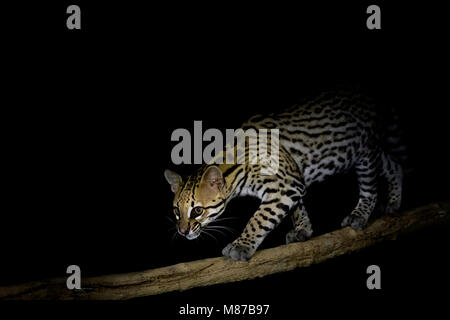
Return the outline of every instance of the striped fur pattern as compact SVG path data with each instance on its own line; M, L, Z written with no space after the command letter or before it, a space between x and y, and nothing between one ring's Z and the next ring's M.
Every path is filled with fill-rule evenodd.
M256 115L243 125L242 129L255 128L279 128L280 134L279 171L274 175L262 177L259 164L235 164L205 165L184 181L180 176L169 170L165 170L165 175L175 194L173 205L179 233L190 239L196 238L208 224L218 218L224 211L230 200L239 196L254 196L261 200L260 206L251 218L240 236L222 250L222 254L235 260L245 261L250 258L267 235L290 213L292 213L294 227L286 236L286 242L304 241L311 237L313 230L303 199L307 188L313 183L322 181L332 175L352 169L356 171L359 187L359 199L354 209L342 222L342 227L349 226L358 230L365 227L378 199L377 183L380 177L386 179L388 188L388 203L385 211L394 212L400 208L403 175L397 151L402 149L399 139L395 134L395 124L386 120L377 110L374 103L364 95L343 91L322 93L304 104L296 105L281 113L266 116Z

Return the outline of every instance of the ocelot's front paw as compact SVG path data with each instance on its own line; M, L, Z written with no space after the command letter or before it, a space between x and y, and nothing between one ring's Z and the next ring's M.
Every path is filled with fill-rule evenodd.
M343 227L349 226L356 230L360 230L364 229L367 224L367 219L358 215L352 213L348 216L344 218L341 224L342 228Z
M299 230L295 229L293 230L292 230L286 234L286 244L288 244L294 242L303 242L307 240L311 237L312 233L304 229Z
M239 242L233 242L229 244L221 251L223 255L237 261L248 261L253 255L255 251L255 250L248 246L243 245L238 243Z

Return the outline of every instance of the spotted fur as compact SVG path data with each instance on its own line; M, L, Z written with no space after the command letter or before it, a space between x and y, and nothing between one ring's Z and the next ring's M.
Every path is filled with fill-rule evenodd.
M294 227L286 236L286 242L304 241L311 237L313 230L303 199L306 190L312 183L319 182L334 174L354 169L359 183L359 199L354 209L342 222L342 227L349 226L358 230L365 227L378 199L378 191L377 184L380 176L386 179L388 187L388 203L386 211L391 212L397 211L400 207L403 175L400 158L402 149L397 132L396 124L386 120L385 113L378 111L374 103L364 95L346 92L325 92L303 104L294 106L281 113L273 113L268 116L256 115L242 125L243 129L276 128L280 130L280 139L279 170L275 175L265 176L260 174L261 165L248 163L231 165L226 164L214 165L204 165L184 181L174 172L166 170L165 175L175 194L173 205L178 227L178 232L190 239L196 238L201 232L203 228L222 214L230 200L236 197L250 195L260 199L261 203L258 209L250 219L241 235L223 249L222 254L236 260L249 260L266 236L292 211ZM251 146L246 146L246 153Z

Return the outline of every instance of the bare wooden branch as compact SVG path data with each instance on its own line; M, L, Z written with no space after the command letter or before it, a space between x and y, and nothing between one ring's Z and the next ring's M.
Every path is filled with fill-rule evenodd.
M236 262L223 257L213 258L179 264L151 270L122 274L109 275L87 278L82 278L82 290L67 290L65 278L52 279L5 287L0 287L0 299L60 299L64 300L83 299L109 300L124 299L153 295L173 291L181 291L196 287L246 280L295 269L312 265L340 255L350 253L388 239L394 239L399 235L434 224L448 223L450 219L450 201L445 201L410 210L397 217L386 216L374 221L365 229L361 231L356 231L348 227L316 237L306 242L286 245L259 251L247 262Z

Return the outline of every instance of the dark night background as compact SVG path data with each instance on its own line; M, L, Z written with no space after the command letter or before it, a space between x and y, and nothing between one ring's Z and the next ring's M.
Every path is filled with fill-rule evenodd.
M280 110L293 104L309 93L338 85L355 85L364 88L383 104L398 107L406 135L412 170L405 180L404 208L410 208L449 198L448 121L444 96L447 86L444 43L448 37L443 28L442 9L428 5L417 6L379 2L382 13L382 30L367 30L365 9L373 2L292 6L269 4L168 4L164 6L103 2L72 1L82 9L82 31L67 31L65 25L67 1L50 4L21 4L4 11L6 18L6 80L2 89L3 165L2 184L0 286L63 275L68 265L79 264L83 276L136 271L220 255L222 248L236 237L230 234L190 242L179 237L173 240L170 221L172 194L163 176L164 168L170 168L184 174L194 171L194 166L175 167L170 160L172 130L182 127L193 131L193 120L203 120L203 128L236 128L252 114ZM187 304L271 304L271 319L278 319L281 315L301 317L310 313L318 317L325 312L361 316L365 313L382 316L394 307L399 315L417 310L436 311L449 294L439 292L450 285L448 273L449 226L438 226L314 266L262 279L137 299L132 305L166 312L167 318L174 318L179 306ZM353 207L357 198L356 183L350 173L311 188L306 199L316 235L339 228L340 221ZM224 216L238 218L228 224L238 235L258 205L253 199L239 199L231 203ZM372 264L380 265L382 274L382 290L375 292L366 289L366 267ZM281 245L290 226L287 220L267 238L262 248Z

